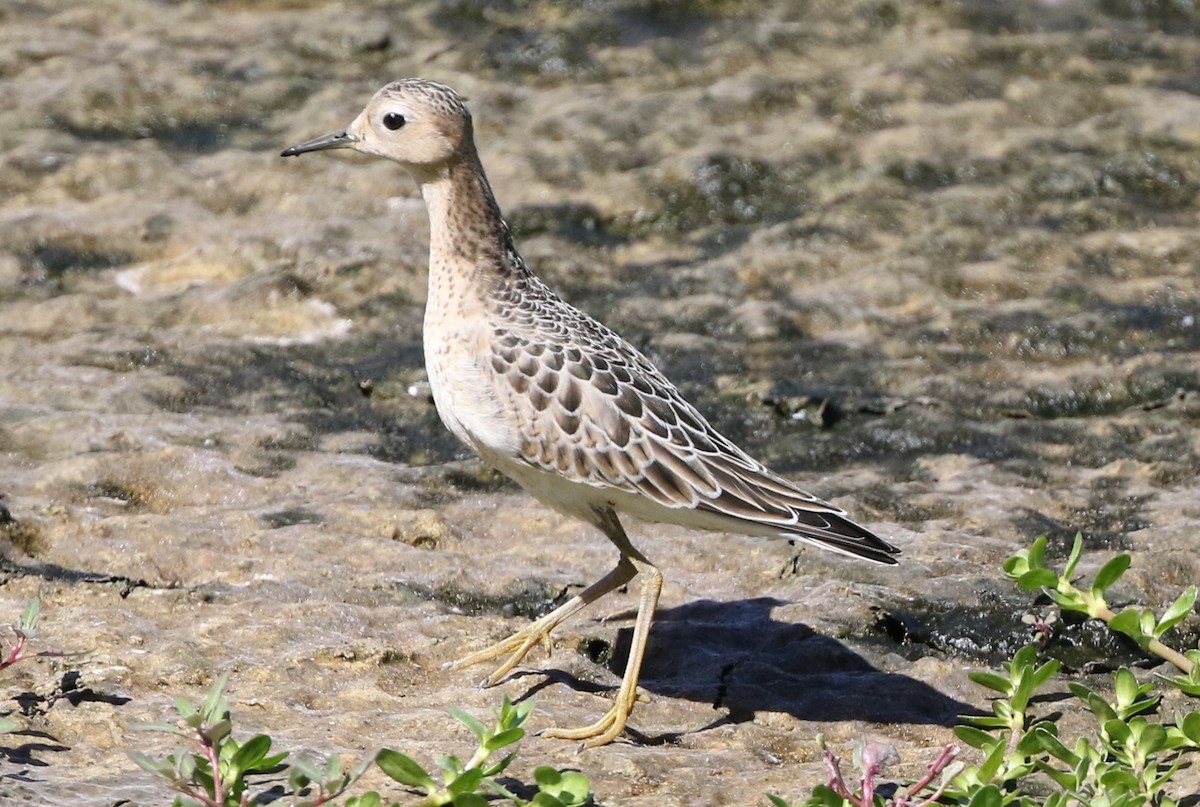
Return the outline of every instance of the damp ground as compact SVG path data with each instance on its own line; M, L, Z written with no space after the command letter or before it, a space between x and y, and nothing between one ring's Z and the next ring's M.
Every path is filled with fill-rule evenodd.
M488 671L441 672L440 665L505 635L591 582L617 561L603 537L547 511L468 456L439 424L420 363L427 220L413 184L400 171L353 154L278 159L280 148L343 126L384 81L417 74L446 81L470 96L482 157L526 258L558 291L645 349L728 436L904 548L903 566L888 570L782 544L635 524L629 532L667 578L628 740L578 755L569 744L531 737L516 763L578 766L591 775L600 802L612 805L760 805L767 790L798 800L825 779L815 736L844 752L863 736L899 747L902 776L916 776L950 738L955 715L988 707L967 671L1001 662L1031 637L1020 617L1046 607L1002 581L998 564L1041 534L1061 556L1077 531L1087 542L1086 574L1117 551L1134 557L1114 599L1160 607L1199 577L1200 365L1200 92L1196 19L1170 3L542 3L157 3L32 0L0 10L0 537L0 608L14 620L30 595L44 600L43 644L83 655L17 666L2 691L27 728L0 739L0 797L17 804L165 804L170 798L124 756L127 748L166 751L170 742L129 726L168 718L174 696L197 697L225 671L237 726L272 734L281 746L357 756L385 744L425 761L467 748L446 707L484 713L504 695L537 699L533 726L586 724L606 710L626 651L637 588L613 596L561 629L552 650L495 691L475 687ZM1148 663L1093 624L1065 621L1051 652L1094 686L1114 663ZM1196 645L1194 620L1175 639Z

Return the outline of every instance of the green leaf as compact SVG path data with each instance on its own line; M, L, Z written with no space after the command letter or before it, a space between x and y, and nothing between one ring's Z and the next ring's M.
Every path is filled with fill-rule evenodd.
M382 804L380 795L373 791L369 791L358 796L349 798L346 803L346 807L378 807Z
M499 731L521 726L527 719L533 711L534 703L531 699L515 705L508 697L504 696L499 710L496 714L498 722L497 727Z
M1137 640L1143 638L1141 623L1141 610L1135 607L1130 607L1116 614L1108 623L1109 627L1113 630L1126 635Z
M1011 673L1014 680L1019 678L1027 670L1032 669L1036 661L1036 648L1032 645L1025 645L1015 653L1012 660L1008 664L1004 665Z
M209 724L203 728L203 733L211 741L214 746L219 746L229 735L232 729L232 724L230 718L226 717Z
M1042 749L1042 745L1040 740L1033 732L1026 732L1017 743L1015 749L1019 754L1026 758L1032 757L1039 753Z
M1066 746L1051 728L1043 725L1036 726L1032 733L1041 749L1055 758L1073 767L1079 763L1080 757Z
M236 750L231 759L231 765L242 771L254 771L264 760L271 747L271 739L268 735L259 734L249 739Z
M181 697L177 697L172 701L176 710L183 718L187 718L198 713L198 709L189 701Z
M968 803L968 807L1002 807L1003 803L1003 797L999 788L994 785L986 785L973 794L973 795Z
M842 797L826 785L819 785L813 788L812 797L805 803L804 807L844 807L847 803Z
M436 785L427 772L416 762L409 757L394 750L385 748L380 750L376 755L376 765L388 776L399 783L409 786L422 788L428 792L436 789Z
M478 768L468 768L447 784L446 790L452 795L475 792L483 778L483 772Z
M1153 613L1150 609L1143 609L1140 615L1140 628L1143 634L1149 637L1155 636L1154 632L1156 627L1156 619Z
M519 798L505 787L494 780L485 778L483 784L490 790L504 798L518 805L522 803Z
M1002 564L1002 568L1005 573L1011 580L1015 581L1023 574L1029 570L1029 566L1027 562L1026 552L1023 550L1010 557Z
M1072 772L1064 771L1057 768L1048 762L1043 760L1036 761L1037 769L1050 778L1061 788L1067 791L1077 788L1079 783L1079 778Z
M193 755L181 751L176 763L176 769L181 777L188 780L195 778L199 780L201 784L210 794L213 790L213 781L208 761Z
M1024 713L1037 683L1037 671L1026 669L1015 682L1016 686L1009 699L1012 709L1017 712Z
M1191 585L1170 605L1159 621L1155 631L1156 637L1160 637L1167 631L1192 613L1197 599L1197 589L1196 585Z
M991 782L996 776L999 771L1004 759L1007 749L1003 743L999 743L987 753L983 762L979 768L978 775L981 782Z
M1188 713L1178 720L1178 727L1186 738L1194 744L1200 744L1200 711L1193 711Z
M955 726L953 730L955 735L966 744L978 749L982 749L993 743L998 742L997 738L981 729L972 726L959 724Z
M587 777L578 771L560 771L549 766L538 766L534 772L534 777L539 786L539 791L553 796L565 805L580 805L584 803L590 794L590 783Z
M1127 667L1122 667L1114 672L1114 690L1118 707L1125 707L1133 703L1139 695L1138 683Z
M538 792L531 801L527 803L527 807L565 807L565 805L555 797L545 792Z
M1035 540L1027 552L1025 556L1028 566L1032 570L1045 568L1044 558L1048 542L1047 536L1041 536Z
M1190 676L1166 676L1156 673L1156 677L1171 684L1185 694L1194 697L1200 697L1200 667L1196 667Z
M1136 791L1138 784L1136 776L1129 769L1114 767L1110 767L1101 774L1098 770L1100 784L1108 790L1117 791Z
M1067 686L1074 695L1085 703L1100 723L1118 718L1114 709L1097 693L1085 686L1071 681Z
M566 807L575 807L586 803L591 794L590 782L587 776L578 771L559 771L547 766L539 766L534 773L535 779L538 783L541 791L553 795ZM552 780L551 774L557 778Z
M36 629L36 625L40 615L41 602L39 598L33 597L28 600L18 623L20 630L28 636L32 636Z
M478 719L462 710L452 708L447 710L450 715L463 724L472 732L479 742L483 742L489 734L487 727Z
M291 759L290 766L293 775L299 775L310 781L319 781L321 778L321 771L311 760L306 754L301 753Z
M228 682L229 672L221 674L207 694L206 699L200 711L207 721L224 718L229 711L224 701L224 693Z
M989 671L976 671L968 673L969 679L978 684L984 687L1006 695L1012 691L1012 682L1010 678L1001 674Z
M1127 554L1121 554L1110 559L1096 574L1091 589L1094 595L1101 596L1109 588L1127 571L1131 564L1131 557Z
M297 792L306 788L315 780L306 774L304 771L293 766L288 769L288 783L289 787L293 792Z
M1042 568L1038 569L1032 569L1019 576L1016 581L1019 587L1025 590L1038 590L1042 588L1054 588L1058 583L1059 577L1053 570Z
M1087 605L1078 593L1073 591L1063 592L1053 589L1043 589L1044 593L1057 605L1064 610L1087 613Z
M1104 720L1103 725L1104 732L1112 741L1123 745L1127 744L1132 735L1132 730L1129 724L1122 720L1117 718Z
M1145 757L1158 753L1167 743L1167 730L1159 723L1147 723L1137 739L1136 745L1141 754Z
M562 778L562 773L558 770L549 766L538 766L534 772L534 778L541 789L551 793L560 785Z
M457 755L442 755L436 758L435 763L441 769L451 776L445 780L449 781L460 774L464 769L463 763Z
M1036 690L1042 686L1056 675L1061 667L1061 662L1056 659L1050 659L1034 671L1030 677L1033 689Z
M487 740L482 746L490 752L493 752L505 746L510 745L519 741L525 736L525 730L519 727L515 727L500 732Z
M1082 532L1077 532L1073 542L1073 545L1068 560L1061 576L1063 579L1070 580L1080 559L1083 545Z
M334 753L328 757L323 775L323 781L327 783L332 783L341 780L343 776L343 768L339 754Z
M1075 697L1089 703L1092 698L1100 698L1099 694L1085 685L1077 682L1068 682L1067 687Z
M132 750L128 750L127 755L136 765L149 772L170 777L170 771L174 766L168 764L164 761L157 760L140 751Z
M488 765L483 770L485 776L490 777L494 776L505 770L515 757L518 751L514 751L508 754L498 761Z

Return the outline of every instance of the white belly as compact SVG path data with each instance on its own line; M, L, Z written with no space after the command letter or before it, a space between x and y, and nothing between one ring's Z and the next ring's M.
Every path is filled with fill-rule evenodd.
M455 436L492 464L518 455L519 440L513 424L503 411L494 386L489 377L490 369L484 348L475 334L444 329L426 329L424 347L426 367L436 408L442 421Z

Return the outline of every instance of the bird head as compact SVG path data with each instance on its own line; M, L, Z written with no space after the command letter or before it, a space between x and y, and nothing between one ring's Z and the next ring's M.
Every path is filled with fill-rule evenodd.
M394 160L420 176L473 151L472 122L463 97L446 85L423 79L404 79L389 84L379 90L346 129L311 139L284 150L282 156L295 156L312 151L345 148Z

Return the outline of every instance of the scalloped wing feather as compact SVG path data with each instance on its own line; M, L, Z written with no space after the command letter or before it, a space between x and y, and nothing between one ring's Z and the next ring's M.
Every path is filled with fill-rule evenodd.
M648 360L609 329L560 301L554 328L526 320L527 337L509 323L492 344L491 364L498 393L509 405L520 439L520 457L528 464L576 483L642 495L666 509L661 520L670 521L669 511L699 511L712 514L728 529L796 537L837 551L891 564L898 549L846 518L846 512L811 495L766 468L714 429ZM561 338L566 331L576 338L586 334L587 343L572 344ZM563 311L569 311L574 322L562 322Z

